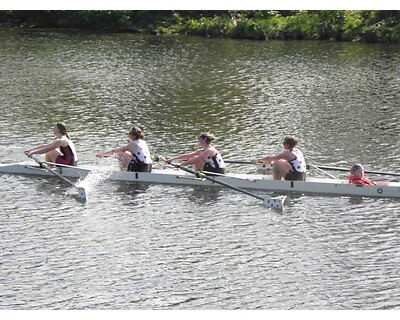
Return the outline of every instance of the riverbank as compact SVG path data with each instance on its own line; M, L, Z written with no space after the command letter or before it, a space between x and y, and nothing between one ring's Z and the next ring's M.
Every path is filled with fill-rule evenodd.
M379 42L400 42L400 11L382 11L324 10L322 11L0 11L0 26L9 27L36 28L67 28L90 29L118 32L132 32L158 34L186 34L213 37L265 40L273 39L284 40L319 40L342 41Z

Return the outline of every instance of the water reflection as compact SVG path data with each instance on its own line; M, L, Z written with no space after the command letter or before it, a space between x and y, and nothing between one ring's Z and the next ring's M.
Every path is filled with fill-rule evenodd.
M115 191L117 198L122 197L122 205L132 206L132 210L134 210L134 207L138 205L140 206L143 200L140 198L148 192L149 186L148 184L138 183L133 183L117 183L114 187L113 194Z
M195 187L185 188L185 190L182 194L182 196L184 196L188 198L190 202L199 207L210 206L212 207L217 202L220 197L221 190L220 188L212 187L202 187L198 186L200 187Z

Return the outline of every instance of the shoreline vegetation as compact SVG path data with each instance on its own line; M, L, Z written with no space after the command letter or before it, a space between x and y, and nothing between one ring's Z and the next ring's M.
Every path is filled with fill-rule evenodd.
M111 32L126 32L158 34L180 34L210 37L263 40L313 40L359 42L385 42L400 43L400 11L382 10L369 11L365 10L315 10L271 11L130 11L121 10L105 11L94 10L84 11L40 11L12 11L0 11L0 27L23 28L59 28L84 29Z

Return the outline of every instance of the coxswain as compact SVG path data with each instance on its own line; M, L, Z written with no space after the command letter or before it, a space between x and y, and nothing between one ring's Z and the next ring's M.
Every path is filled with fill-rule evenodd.
M353 184L372 185L376 185L376 183L369 179L365 178L364 167L360 164L358 163L351 166L350 170L350 174L347 178L349 182L349 183Z

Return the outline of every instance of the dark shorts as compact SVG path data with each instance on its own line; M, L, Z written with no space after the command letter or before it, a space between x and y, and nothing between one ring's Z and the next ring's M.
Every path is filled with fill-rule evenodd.
M77 166L77 161L75 161L72 159L66 159L66 157L64 156L58 156L55 161L55 163L60 164L72 166Z
M225 168L215 168L206 163L203 168L203 171L208 172L216 173L221 174L225 174L226 172Z
M128 171L139 172L151 172L152 168L152 164L150 164L138 163L133 160L129 163L128 167Z
M299 172L295 171L292 170L287 173L285 177L285 180L300 181L305 181L306 179L306 174L304 173Z

